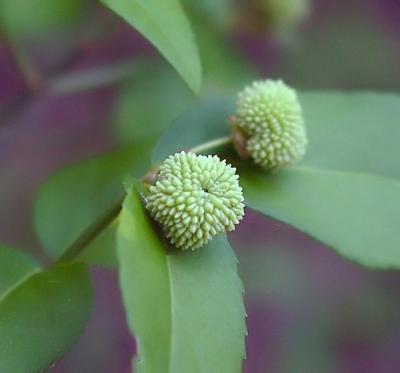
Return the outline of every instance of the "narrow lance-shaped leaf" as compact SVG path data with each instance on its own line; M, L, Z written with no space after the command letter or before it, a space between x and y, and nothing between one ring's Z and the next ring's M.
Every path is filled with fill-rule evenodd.
M136 372L156 372L185 373L189 372L232 373L241 371L241 364L244 354L245 314L242 296L242 286L237 274L236 259L225 237L217 237L206 246L194 252L168 252L165 243L157 236L152 223L145 212L140 197L132 189L127 195L120 218L120 226L118 232L118 253L120 265L120 281L130 329L137 339L139 352L135 366Z
M65 354L77 340L83 330L90 313L92 298L92 292L88 270L84 264L76 263L56 267L46 272L41 272L34 274L8 293L0 301L0 371L16 373L37 372L44 371Z
M178 0L101 0L101 2L107 6L124 19L146 37L174 67L189 86L195 92L199 92L201 84L201 66L198 51L189 22Z
M359 93L349 94L316 92L300 94L300 98L304 109L309 145L305 159L295 169L270 173L253 167L250 159L247 163L238 162L237 156L227 155L233 163L238 165L247 205L267 215L283 221L307 233L336 250L342 255L361 264L375 268L400 268L400 236L396 233L400 215L400 192L399 169L396 162L400 156L398 144L400 129L397 119L399 115L400 97L388 94ZM228 117L235 114L234 97L206 103L180 117L161 139L153 153L153 161L158 162L168 154L228 133Z

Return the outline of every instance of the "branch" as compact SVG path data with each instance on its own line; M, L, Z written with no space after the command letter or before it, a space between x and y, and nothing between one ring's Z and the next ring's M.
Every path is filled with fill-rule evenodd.
M71 245L66 248L63 254L57 261L57 263L63 262L70 261L78 257L91 242L105 229L110 225L119 214L122 207L123 198L121 198L103 215L97 218Z

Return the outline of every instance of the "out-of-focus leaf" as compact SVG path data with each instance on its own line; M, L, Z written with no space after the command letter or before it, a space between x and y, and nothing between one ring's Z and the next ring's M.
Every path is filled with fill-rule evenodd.
M200 52L203 58L203 67L204 81L202 95L205 99L211 96L226 94L239 89L249 81L255 78L256 74L250 64L238 50L236 50L235 45L226 35L224 35L210 23L208 19L192 15L193 24L199 43Z
M396 224L400 219L400 194L399 169L396 161L400 154L396 139L400 136L400 127L395 119L399 117L400 98L394 95L365 93L345 94L321 92L301 95L310 142L308 152L300 168L272 174L252 167L250 163L238 165L247 205L261 212L290 224L320 240L346 257L364 265L376 268L400 267L400 257L398 250L400 239L396 231ZM234 114L234 101L230 98L205 103L197 109L184 114L161 139L153 153L153 161L158 162L178 150L190 147L228 133L227 117ZM231 161L237 163L234 156Z
M201 66L200 59L192 31L190 25L178 0L101 0L101 2L107 6L124 19L146 37L175 68L189 86L195 92L199 92L201 85Z
M162 131L189 106L194 103L196 99L185 84L179 78L169 66L149 62L139 70L132 80L128 81L121 90L118 103L116 107L115 114L117 126L117 134L123 143L145 141L155 141Z
M44 371L65 354L76 341L83 330L89 316L92 300L92 292L89 274L84 264L75 263L56 267L48 271L34 274L12 290L0 301L0 371L14 373L39 372Z
M244 354L245 315L242 296L242 286L237 274L235 256L225 237L217 237L206 246L194 252L168 252L166 244L162 242L155 232L152 224L142 206L142 201L133 189L127 195L120 218L120 226L118 230L118 255L120 264L120 281L130 329L138 340L140 356L135 363L136 372L172 372L170 373L203 372L228 373L241 371L241 364Z
M257 3L259 10L265 12L265 17L269 28L277 32L288 32L293 31L295 27L305 20L309 16L311 9L311 5L310 0L288 0L284 1L276 0L257 0Z
M128 143L134 141L155 141L160 134L180 115L187 109L198 102L198 98L194 96L188 88L173 71L170 67L163 64L146 61L123 87L120 93L119 100L115 110L116 130L118 136L123 143ZM249 65L240 54L236 52L229 40L223 39L217 31L207 23L194 19L194 26L200 45L201 54L205 57L203 66L204 74L204 80L203 87L200 93L200 97L207 97L224 94L240 88L255 75Z
M152 158L153 163L157 164L161 162L170 155L180 150L187 149L208 141L214 138L225 136L229 134L229 127L228 118L234 111L234 101L230 98L220 98L206 101L186 112L181 116L177 120L160 138L154 149Z
M4 28L7 33L13 37L30 38L43 35L55 29L64 27L77 18L84 11L88 4L86 0L37 0L33 1L19 0L0 0L0 28Z
M195 0L182 0L182 4L190 6L193 10L193 14L191 18L192 22L196 22L194 18L197 18L202 21L210 21L212 27L216 27L220 29L227 28L233 21L235 16L236 4L234 0L218 0L220 1L208 0L199 1ZM203 59L204 57L202 53Z
M376 13L376 8L366 6L350 7L347 2L339 3L337 1L335 11L338 16L327 17L323 22L315 22L312 27L307 27L297 34L300 38L301 47L282 48L280 58L280 70L284 72L284 77L292 84L322 89L330 89L338 86L353 89L368 89L372 88L382 90L398 90L400 79L398 72L398 61L400 57L397 34L385 32L381 26Z
M123 194L123 177L127 174L138 176L143 174L148 168L148 146L145 142L140 145L137 145L66 168L57 173L47 181L41 189L35 207L35 226L39 237L45 249L52 257L57 258L63 253L66 247L70 244L97 218L111 207ZM106 248L97 246L91 250L93 255L97 250L103 259ZM101 238L92 244L110 243L109 239L103 240Z
M4 245L0 244L0 297L9 289L14 286L25 277L34 271L38 269L38 264L34 260L20 252L14 249L12 249Z

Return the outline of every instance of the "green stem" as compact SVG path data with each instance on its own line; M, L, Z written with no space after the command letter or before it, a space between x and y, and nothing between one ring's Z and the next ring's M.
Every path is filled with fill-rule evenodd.
M106 228L117 218L119 214L122 207L123 198L120 198L108 211L99 217L78 237L71 245L66 248L63 254L57 261L57 263L71 261L79 256L88 245Z
M231 136L227 136L219 138L218 138L205 143L201 144L190 149L189 150L190 152L197 153L202 153L208 150L225 145L229 144L232 140Z
M57 261L57 263L71 261L79 256L90 243L106 228L117 218L122 208L123 198L120 198L106 213L98 218L69 246L65 249L64 253ZM232 140L230 136L219 138L199 145L189 149L190 152L199 153L224 145L229 144ZM144 176L141 180L148 180L150 173L152 178L156 177L159 168L157 167Z

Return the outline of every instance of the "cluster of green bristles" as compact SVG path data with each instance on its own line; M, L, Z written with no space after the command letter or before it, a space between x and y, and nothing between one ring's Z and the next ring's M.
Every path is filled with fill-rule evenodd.
M256 163L266 169L278 169L293 164L302 158L306 149L307 141L303 118L302 110L295 91L280 81L256 81L239 93L237 106L236 125L242 129L247 137L247 150Z
M196 249L205 245L214 236L234 229L244 215L243 195L236 169L217 156L196 155L190 152L180 152L168 157L160 167L155 184L150 186L146 198L146 206L152 216L161 226L171 243L181 250ZM267 169L277 169L293 163L300 159L304 154L307 143L301 108L295 92L280 81L268 81L257 81L239 93L235 123L245 135L247 150L256 163Z
M214 236L234 229L234 225L239 223L244 214L244 209L242 189L239 185L238 178L234 168L216 156L205 156L182 152L171 156L162 164L156 184L150 187L146 205L155 219L161 224L172 244L181 249L195 249L204 245Z

